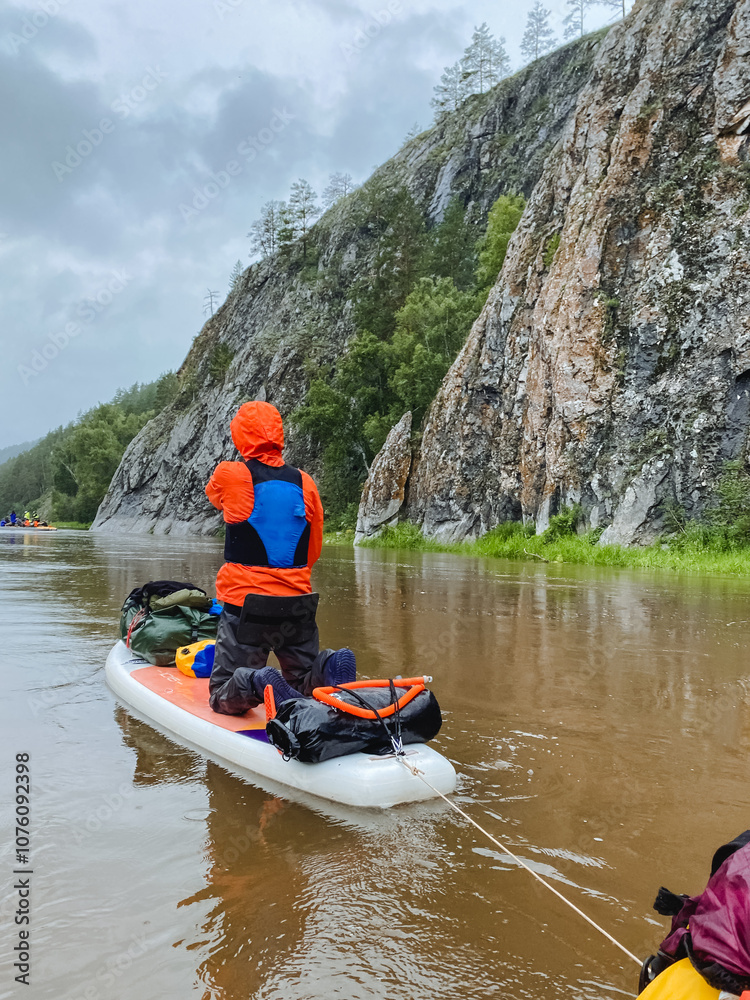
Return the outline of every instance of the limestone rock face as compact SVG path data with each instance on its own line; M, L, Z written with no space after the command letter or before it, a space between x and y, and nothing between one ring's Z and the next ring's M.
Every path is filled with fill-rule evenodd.
M229 421L241 403L260 395L278 407L284 418L302 402L311 368L335 368L354 332L348 291L374 264L374 242L362 220L362 192L355 192L328 211L313 230L318 257L317 272L276 259L262 262L247 270L238 287L199 333L180 371L182 391L178 399L145 427L128 448L94 522L93 529L215 534L223 522L204 496L204 486L217 462L238 457L230 440ZM484 94L471 97L462 110L406 144L398 154L375 173L374 178L394 187L405 184L432 222L439 221L452 197L459 197L475 220L482 221L499 194L518 190L530 195L575 107L578 94L588 78L602 36L595 35L556 51ZM286 460L317 475L321 456L312 442L287 428ZM234 353L227 371L215 365L219 344Z
M408 491L408 513L429 535L448 540L478 535L507 518L534 519L541 529L561 503L580 502L591 526L606 526L602 541L649 542L660 531L665 505L674 501L696 516L710 503L711 490L726 460L746 457L750 407L750 0L640 0L626 20L612 28L603 40L575 110L536 187L510 246L501 276L428 414Z
M383 447L374 461L362 493L355 534L355 544L379 534L385 526L398 523L398 515L404 504L406 485L410 470L412 457L411 441L412 419L411 412L407 412L389 433Z

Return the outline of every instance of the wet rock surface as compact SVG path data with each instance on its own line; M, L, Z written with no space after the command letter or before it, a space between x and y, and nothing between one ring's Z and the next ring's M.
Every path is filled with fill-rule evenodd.
M411 437L412 423L412 412L407 412L388 434L385 444L374 461L362 493L355 534L355 544L379 534L385 526L397 524L405 499L406 485L411 467L412 455Z
M408 513L429 535L448 540L478 535L507 518L533 518L541 530L562 503L581 503L590 525L606 527L602 541L650 542L662 527L665 504L677 503L693 516L704 510L725 460L745 457L750 413L750 108L750 0L666 0L662 3L641 3L605 37L576 109L535 190L510 245L502 275L429 412L409 489Z

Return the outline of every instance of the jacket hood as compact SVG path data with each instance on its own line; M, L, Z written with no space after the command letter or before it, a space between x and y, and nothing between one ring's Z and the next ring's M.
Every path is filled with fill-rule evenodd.
M283 464L282 453L284 445L284 435L281 415L275 407L267 402L254 401L243 404L231 422L230 427L232 440L244 459L257 459L266 464L278 466Z

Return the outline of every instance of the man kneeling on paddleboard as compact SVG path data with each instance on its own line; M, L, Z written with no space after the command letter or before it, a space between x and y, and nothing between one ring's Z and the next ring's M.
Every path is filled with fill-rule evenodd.
M241 462L220 462L206 487L207 498L223 513L226 524L225 561L217 575L217 599L224 604L218 627L214 664L209 683L210 705L215 712L238 716L263 702L266 684L273 686L276 703L310 695L315 687L352 682L357 674L353 651L321 649L315 617L319 595L311 593L311 569L322 551L323 509L316 485L308 474L284 463L282 455L284 443L283 424L278 410L267 402L245 402L230 423L232 440L243 458ZM281 665L281 673L266 664L272 649Z

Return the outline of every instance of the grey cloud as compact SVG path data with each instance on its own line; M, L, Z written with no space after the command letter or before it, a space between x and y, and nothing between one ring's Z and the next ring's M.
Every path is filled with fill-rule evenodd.
M19 426L18 440L39 435L135 380L147 380L179 364L203 321L201 305L206 286L226 291L230 269L239 254L246 263L250 247L244 237L265 200L287 197L290 184L301 175L321 184L333 170L347 170L363 180L373 166L395 152L415 118L428 125L430 95L440 63L465 42L460 7L432 16L410 14L405 10L350 60L342 49L332 70L343 74L345 92L324 104L296 69L281 64L271 73L249 65L212 65L195 73L177 52L164 53L168 78L123 119L112 107L116 95L136 88L149 67L142 65L138 36L123 34L123 48L131 53L132 73L119 89L87 72L83 61L96 53L96 39L61 16L47 26L44 46L30 44L12 56L0 47L0 88L14 99L0 103L0 127L5 140L0 177L0 231L9 234L11 250L0 249L0 290L4 304L3 337L13 348L0 376L4 426ZM133 276L126 289L37 376L24 385L15 368L75 316L85 298L96 294L111 273L121 268ZM316 0L323 28L346 43L369 16L368 10L342 0ZM115 128L60 181L51 165L104 119L111 119ZM179 210L233 160L240 161L241 171L187 223ZM78 80L60 69L56 59L81 59ZM418 68L416 54L431 53L438 69ZM9 22L7 9L0 17L0 40ZM387 5L375 0L373 10Z

